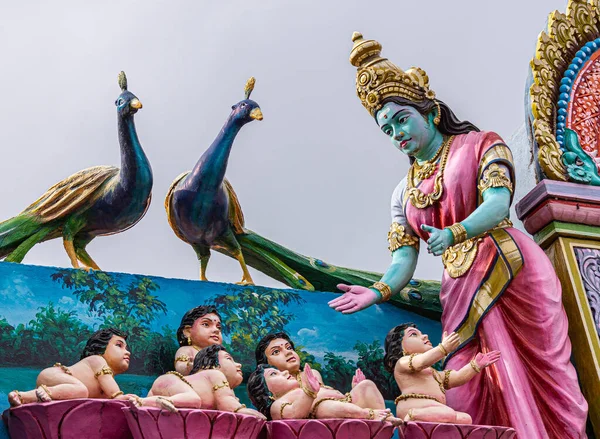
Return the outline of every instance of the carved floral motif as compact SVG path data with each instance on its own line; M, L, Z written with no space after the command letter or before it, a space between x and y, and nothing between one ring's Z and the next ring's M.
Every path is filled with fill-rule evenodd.
M597 333L600 334L600 249L576 248L575 253L581 275L583 280L587 298L592 312L592 317L596 327Z

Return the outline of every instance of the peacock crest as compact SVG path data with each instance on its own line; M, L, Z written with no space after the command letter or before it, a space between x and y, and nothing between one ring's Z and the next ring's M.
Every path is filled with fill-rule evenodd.
M124 71L121 71L118 76L118 82L119 86L123 92L124 91L127 90L127 80L126 75Z
M254 88L255 84L256 81L254 77L250 77L246 83L245 88L245 99L249 99L252 92Z

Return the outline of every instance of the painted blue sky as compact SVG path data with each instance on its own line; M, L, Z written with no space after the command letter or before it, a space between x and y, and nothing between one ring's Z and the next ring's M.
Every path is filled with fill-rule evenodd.
M337 295L332 293L298 291L306 303L284 307L295 315L295 319L286 328L295 341L320 361L326 352L331 351L349 358L357 358L352 346L358 341L371 342L377 338L383 343L386 333L395 325L409 321L417 323L436 342L440 337L440 324L387 304L375 306L354 315L343 315L331 310L326 303ZM61 283L52 280L51 275L58 269L51 267L42 267L0 262L0 316L6 317L10 324L26 323L33 319L38 308L52 302L65 311L76 311L79 319L92 326L97 325L100 321L87 313L87 306L77 301L71 290L61 287ZM153 329L157 330L166 325L176 329L184 312L203 303L228 289L238 290L244 288L236 285L154 277L148 276L161 287L155 294L167 305L167 314L159 316L153 323ZM114 273L113 277L122 285L128 285L136 278L131 274ZM254 287L257 294L266 294L273 289L261 287Z

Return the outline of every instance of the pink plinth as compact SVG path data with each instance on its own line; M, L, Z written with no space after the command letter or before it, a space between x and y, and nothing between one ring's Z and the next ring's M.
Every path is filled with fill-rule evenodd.
M269 439L388 439L392 437L395 428L388 423L383 424L379 421L372 421L347 419L328 419L324 420L300 420L272 421L268 423Z
M409 422L398 429L400 439L496 439L516 439L516 433L514 429L505 427L470 425L441 424L425 422Z
M129 407L122 409L134 439L253 439L264 438L267 433L263 431L266 422L252 416L209 410L200 410L180 409L178 413L172 413L154 408L144 407L140 408Z
M55 439L132 439L131 433L121 409L127 405L121 401L94 399L78 399L65 401L56 401L45 403L28 404L4 411L4 416L11 439L30 439L34 438Z

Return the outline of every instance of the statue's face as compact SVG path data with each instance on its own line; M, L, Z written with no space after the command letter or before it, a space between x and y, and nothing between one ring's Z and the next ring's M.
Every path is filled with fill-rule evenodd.
M193 345L201 349L216 344L222 344L221 321L217 315L213 313L209 313L195 320L193 325L190 327L186 327L183 332L186 337L190 337Z
M278 338L271 341L267 347L265 353L269 364L275 367L279 370L282 371L286 370L293 374L298 373L300 369L300 359L290 342L282 338Z
M228 382L231 389L232 389L240 385L243 379L241 364L236 362L228 352L222 350L218 352L219 365L219 369L225 376Z
M388 102L376 113L376 120L383 133L390 138L395 147L404 153L410 156L415 156L426 146L430 144L433 138L437 132L437 128L433 122L434 115L432 111L426 118L413 107L401 105L392 102Z
M113 370L115 374L122 373L128 370L130 359L130 353L127 349L127 344L125 339L119 336L113 335L107 346L105 351L102 356L106 361L109 367Z
M422 353L432 349L432 343L430 342L427 334L423 334L418 328L410 327L405 330L404 336L402 342L402 347L405 352L409 354L416 353Z
M287 370L281 371L271 368L269 368L264 370L264 376L267 387L272 394L277 398L285 394L291 390L299 387L298 381L294 375L290 374Z

